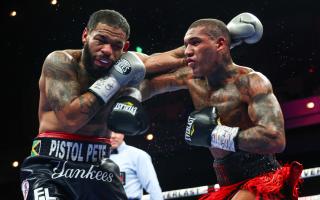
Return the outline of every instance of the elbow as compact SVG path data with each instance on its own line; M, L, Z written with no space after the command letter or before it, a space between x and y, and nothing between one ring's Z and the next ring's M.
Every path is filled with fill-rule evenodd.
M285 150L286 144L286 142L284 138L283 139L279 139L281 140L277 142L277 147L274 149L276 149L276 153L281 153Z
M284 132L278 131L276 131L272 133L272 136L270 142L270 149L271 153L281 153L285 150L286 144L285 135L284 137Z
M146 79L142 81L139 86L139 90L140 90L142 97L142 101L144 101L149 99L153 96L152 93L152 82L151 84L150 80Z
M279 141L275 142L274 146L273 144L272 147L271 152L274 153L282 153L285 149L286 145L285 142L277 142Z

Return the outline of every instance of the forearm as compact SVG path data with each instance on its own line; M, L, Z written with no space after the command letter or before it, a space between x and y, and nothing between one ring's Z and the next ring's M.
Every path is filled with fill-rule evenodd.
M182 67L186 66L186 62L184 54L184 47L180 47L173 50L166 52L153 54L149 56L142 54L138 54L138 55L143 61L146 67L146 73L149 74L162 73L172 71Z
M183 89L187 89L186 78L187 80L191 73L191 69L187 67L183 67L172 73L169 73L156 76L150 79L146 79L140 84L139 88L142 94L142 99L145 100L150 98L158 94L162 94L162 93L175 91Z
M156 92L153 86L151 81L147 79L143 80L139 86L139 91L140 89L142 97L142 101L144 101L151 98L152 97L156 95Z
M263 127L265 126L255 126L248 129L240 131L238 134L237 142L238 144L238 148L241 150L249 152L262 154L273 153L279 153L283 151L285 147L285 143L284 132L283 130L279 130Z
M154 96L168 92L171 92L183 89L187 89L188 88L184 85L181 85L175 84L171 81L169 80L165 81L162 77L157 77L149 80L147 79L143 80L139 86L139 90L141 91L142 97L142 101L144 101L153 97Z
M87 123L90 119L94 117L97 112L103 107L103 105L98 99L95 95L89 92L86 92L80 96L70 101L70 103L66 104L60 109L55 111L58 119L59 119L60 123L63 124L64 128L70 132L74 132L78 130Z
M257 122L258 124L247 129L240 130L239 127L232 127L219 123L219 116L215 107L207 107L197 111L195 111L190 114L188 118L185 134L185 141L191 145L222 149L233 152L238 151L239 149L244 151L261 154L270 154L282 152L284 150L285 144L284 130L282 125L282 121L278 122L278 124L265 123Z

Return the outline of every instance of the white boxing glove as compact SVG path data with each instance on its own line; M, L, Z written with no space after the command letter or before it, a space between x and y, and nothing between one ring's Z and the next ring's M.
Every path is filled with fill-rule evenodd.
M227 25L228 30L229 30L231 37L231 48L232 48L239 45L243 42L247 43L248 44L252 44L258 42L261 38L263 34L263 26L259 19L254 15L250 13L241 13L233 18Z
M107 103L110 98L123 86L131 86L139 84L144 78L146 70L143 63L137 55L132 52L125 52L120 58L112 67L108 75L99 79L94 83L90 86L88 90L97 96L103 103Z

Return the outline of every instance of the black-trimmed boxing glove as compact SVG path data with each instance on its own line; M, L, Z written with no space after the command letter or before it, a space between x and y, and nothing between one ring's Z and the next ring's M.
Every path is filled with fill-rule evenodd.
M127 94L124 95L118 98L112 107L109 115L107 120L107 124L109 129L115 132L122 133L126 135L137 135L144 134L149 128L149 120L146 112L141 104L141 94L139 90L135 88L127 88Z
M138 85L144 78L146 70L144 64L136 54L129 51L121 55L120 59L111 67L109 74L99 79L88 88L89 91L97 96L97 97L103 104L108 102L109 100L121 87L129 85L130 86L134 85Z
M239 130L239 127L231 127L225 126L220 124L218 115L217 111L215 107L207 107L201 110L193 112L189 115L185 133L185 141L189 144L195 146L199 146L217 148L229 151L235 152L237 149L237 138Z

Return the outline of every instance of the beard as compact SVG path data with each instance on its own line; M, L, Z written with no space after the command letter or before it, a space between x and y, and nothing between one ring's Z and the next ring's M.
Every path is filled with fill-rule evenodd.
M96 78L99 78L104 76L108 73L109 69L110 68L102 68L98 67L94 64L93 57L89 49L89 48L88 44L85 44L83 48L83 60L84 66L87 72L92 76Z

